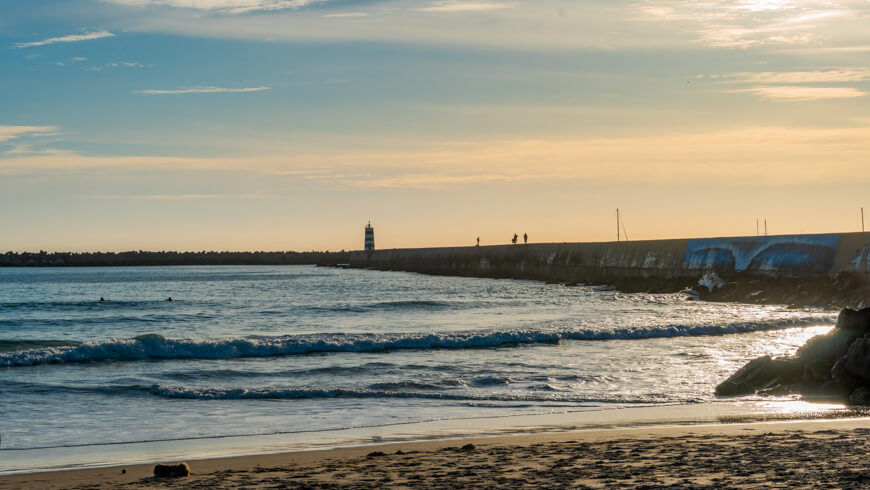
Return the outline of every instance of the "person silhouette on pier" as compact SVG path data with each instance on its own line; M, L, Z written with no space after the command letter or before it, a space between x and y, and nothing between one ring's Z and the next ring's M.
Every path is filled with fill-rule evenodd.
M517 244L518 240L518 235L515 233L513 236L512 240L512 244Z
M527 233L524 233L523 237L524 241L524 244L527 244L528 242L528 237Z
M477 240L476 247L479 247L480 245L480 237L477 237Z

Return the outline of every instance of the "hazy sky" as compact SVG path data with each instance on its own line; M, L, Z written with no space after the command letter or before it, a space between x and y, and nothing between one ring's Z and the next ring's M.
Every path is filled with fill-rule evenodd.
M767 219L770 234L860 231L860 213L870 184L870 0L813 1L749 0L532 1L468 0L3 0L0 4L0 250L294 250L362 248L364 224L371 219L379 248L456 245L508 243L513 233L528 233L532 242L615 240L615 207L622 210L629 239L755 234L756 219Z

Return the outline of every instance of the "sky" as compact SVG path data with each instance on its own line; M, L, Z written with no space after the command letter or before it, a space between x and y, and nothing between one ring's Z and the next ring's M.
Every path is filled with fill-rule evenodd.
M573 0L3 0L0 4L0 251L247 250L353 250L362 248L364 226L371 220L378 248L442 246L508 244L514 233L529 235L530 242L615 241L617 207L629 240L755 235L757 222L772 235L861 231L870 160L870 0Z

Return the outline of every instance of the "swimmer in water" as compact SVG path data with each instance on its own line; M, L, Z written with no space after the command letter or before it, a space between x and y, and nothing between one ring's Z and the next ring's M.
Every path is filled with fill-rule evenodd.
M169 297L164 301L171 301L169 302L173 301L171 297Z

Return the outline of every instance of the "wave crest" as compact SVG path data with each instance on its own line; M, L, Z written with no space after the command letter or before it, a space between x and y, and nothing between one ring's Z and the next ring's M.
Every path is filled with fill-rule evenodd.
M421 391L397 391L389 390L338 388L324 389L300 387L278 387L253 389L229 388L201 388L171 387L160 385L153 385L149 390L152 395L168 398L199 400L256 400L346 398L398 398L446 400L476 402L542 402L565 403L617 403L640 404L671 403L678 401L689 403L701 401L694 399L677 399L668 397L652 396L629 397L616 395L608 398L583 397L554 393L542 394L482 394Z
M337 352L354 353L369 353L399 350L460 349L493 348L525 344L555 344L565 340L593 341L598 340L641 339L730 334L779 329L825 323L818 317L801 317L768 321L747 322L724 325L671 325L660 327L644 327L607 330L581 329L528 329L505 331L480 331L391 334L319 334L217 339L173 339L154 334L143 335L129 339L116 339L85 343L75 346L47 347L9 352L0 352L0 367L18 367L57 363L163 359L230 359L242 357L263 357Z

